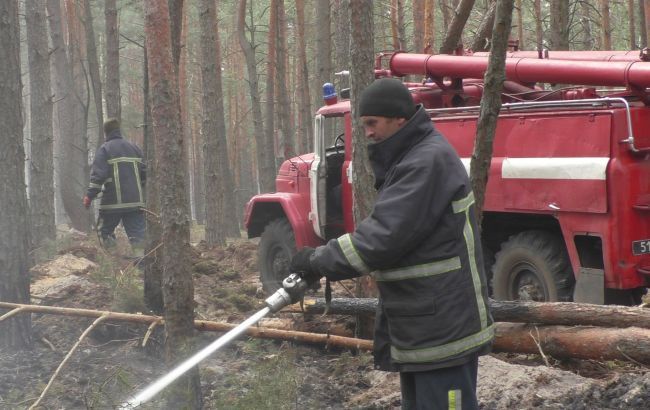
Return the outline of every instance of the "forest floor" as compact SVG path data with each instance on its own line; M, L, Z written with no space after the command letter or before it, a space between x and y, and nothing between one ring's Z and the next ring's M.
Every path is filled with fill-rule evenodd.
M242 337L209 357L200 366L204 408L210 409L392 409L400 406L398 375L373 370L371 354L365 352L286 341ZM487 355L480 359L478 397L482 409L631 409L650 408L650 369L630 363L550 359L548 366L539 355L502 354ZM38 409L110 409L116 407L166 372L162 357L163 329L155 330L143 348L142 343L147 330L146 324L101 324L85 338L60 372L39 405ZM32 270L32 303L52 306L147 313L142 302L142 275L130 259L121 256L129 248L122 236L116 253L108 254L97 246L95 238L67 233L40 256L44 261ZM261 308L265 297L258 280L256 242L242 239L217 248L208 248L202 244L195 246L193 269L197 318L237 324ZM34 345L32 350L16 353L0 351L0 409L26 409L34 404L59 365L93 319L33 313ZM351 319L347 317L280 313L263 322L263 326L289 326L295 330L350 335ZM221 335L213 332L200 332L196 337L197 351ZM141 408L161 409L165 406L158 397ZM343 288L335 285L334 294L343 294Z

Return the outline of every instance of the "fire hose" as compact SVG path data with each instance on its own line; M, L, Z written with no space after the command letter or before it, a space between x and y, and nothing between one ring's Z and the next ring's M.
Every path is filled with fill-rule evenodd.
M219 338L151 384L125 403L120 406L119 409L133 409L147 402L166 387L210 355L236 338L268 314L277 312L286 306L300 301L309 285L299 274L293 273L283 280L281 288L265 300L265 307Z

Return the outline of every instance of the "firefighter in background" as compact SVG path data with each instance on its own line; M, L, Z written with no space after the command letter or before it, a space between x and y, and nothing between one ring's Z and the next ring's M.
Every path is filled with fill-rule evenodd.
M90 183L86 194L83 199L84 207L89 208L93 199L102 191L99 209L99 218L101 222L99 229L101 242L108 247L115 245L115 228L122 222L135 256L142 256L144 248L145 218L142 209L144 205L144 195L143 188L146 176L142 152L139 147L123 138L118 120L112 117L103 124L105 141L97 151L91 168Z
M416 106L408 89L397 79L384 78L375 81L361 93L359 111L369 145L368 149L378 195L371 214L357 225L355 230L316 248L303 248L291 259L291 272L301 272L308 282L317 282L322 276L334 281L370 274L376 281L379 293L374 335L375 369L400 372L402 409L478 409L476 394L478 357L489 352L494 336L494 324L488 307L487 286L478 227L476 221L473 195L467 173L456 151L435 128L423 106Z

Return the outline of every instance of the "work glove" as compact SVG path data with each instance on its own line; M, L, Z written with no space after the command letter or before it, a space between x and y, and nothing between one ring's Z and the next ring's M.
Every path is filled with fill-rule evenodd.
M92 200L91 198L86 195L85 195L83 199L83 204L86 209L90 208Z
M309 247L304 247L293 256L290 265L290 272L295 273L299 273L303 279L306 281L309 286L319 282L320 279L323 275L314 270L311 264L310 259L316 249Z

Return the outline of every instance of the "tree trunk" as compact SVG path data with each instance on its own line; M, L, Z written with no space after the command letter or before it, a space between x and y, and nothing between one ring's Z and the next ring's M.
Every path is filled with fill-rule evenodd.
M451 21L439 52L441 54L452 54L457 49L459 45L462 45L461 40L462 33L468 18L475 2L475 0L461 0L455 10L454 15Z
M630 38L629 39L629 45L631 51L637 48L636 41L635 15L634 0L628 0L628 4L629 34Z
M178 65L176 65L178 79L180 108L181 112L181 121L180 125L183 144L183 149L185 154L184 165L186 170L185 175L186 179L185 186L187 190L186 197L188 200L188 208L190 212L190 219L192 216L192 208L193 204L192 191L192 153L193 151L190 124L190 97L191 93L188 76L188 40L189 36L188 31L188 12L182 8L188 5L181 0L169 0L172 41L172 54L177 48L179 53ZM175 38L176 25L180 26L177 41ZM178 24L173 23L178 19ZM177 45L173 44L178 41Z
M238 54L234 66L241 69L236 70L236 81L230 83L230 91L233 97L229 106L232 111L231 121L236 150L237 160L239 171L239 177L238 204L237 208L240 212L240 216L239 220L243 220L243 213L244 207L247 201L256 190L257 183L253 175L255 167L255 158L253 154L252 143L252 138L248 132L244 132L242 126L244 121L242 119L248 110L245 101L245 93L241 87L235 85L244 83L243 61L238 57L242 54Z
M316 55L315 89L314 97L314 106L318 107L322 105L322 85L327 82L332 82L333 72L332 68L331 47L331 30L330 1L316 1L315 10L315 21L317 21L316 27L315 50L317 50Z
M392 40L393 50L406 50L405 42L404 21L404 13L402 0L391 0L390 12L390 16Z
M591 6L585 2L581 2L581 23L583 34L582 39L583 49L586 50L593 50L593 39L591 27Z
M611 305L598 305L567 302L538 302L516 301L499 301L490 299L490 310L495 321L500 322L531 323L549 326L557 325L572 326L587 326L617 328L637 327L646 329L650 329L650 309L639 307L631 307ZM331 301L328 313L346 315L374 315L377 307L377 298L336 298ZM312 314L320 314L325 311L326 305L324 298L305 298L303 304L305 313Z
M523 324L499 323L496 328L496 335L493 347L493 351L532 354L542 353L558 358L568 358L589 359L601 361L622 360L646 364L650 364L650 330L637 328L618 329L595 327L569 327L559 326L545 327Z
M68 50L63 39L63 33L60 2L56 0L47 0L47 8L50 31L54 72L54 92L56 115L58 122L58 142L55 147L55 155L58 186L65 211L74 229L81 231L88 231L90 226L90 214L83 206L80 200L83 196L87 187L88 171L88 163L87 140L85 134L86 119L85 112L80 102L81 96L76 94L73 65L68 55Z
M201 126L202 118L199 107L194 107L191 134L192 138L193 160L194 165L192 169L194 176L193 191L193 195L195 203L195 212L196 220L199 225L205 225L206 221L206 209L204 168L205 164L203 154L203 147L202 124Z
M183 18L181 17L183 14L184 0L168 0L168 3L170 18L171 48L174 68L179 67L181 53L181 49L183 24Z
M490 306L495 321L508 322L537 323L549 325L571 325L613 327L638 327L650 329L650 309L638 307L630 307L611 305L598 305L563 302L544 303L542 302L500 301L490 300Z
M101 77L93 24L93 19L91 7L89 0L84 0L83 6L85 13L84 23L86 38L86 44L88 67L93 93L97 125L96 130L97 140L95 144L95 150L99 148L104 141L103 128L104 121L102 99L103 101L102 90Z
M611 50L612 47L611 42L611 34L610 13L609 0L600 0L601 24L601 33L602 39L601 50Z
M206 197L206 216L205 239L209 245L224 245L227 236L234 237L238 236L239 231L235 214L234 188L230 169L226 131L221 72L221 55L216 12L217 5L214 0L202 0L199 14L201 31L202 71L203 94L204 170L204 177Z
M20 26L18 18L18 0L5 0L0 3L0 79L0 122L4 130L0 134L0 174L4 180L0 187L0 230L0 260L2 264L0 271L0 300L21 303L30 303L29 278L30 259L29 219L25 186L23 137L22 100L22 86L20 64ZM0 348L13 349L24 349L30 347L32 343L31 321L29 315L18 315L0 323Z
M443 22L443 26L445 29L445 33L449 28L450 20L450 8L449 10L448 0L439 0L439 6L441 11ZM432 1L436 1L434 0L429 0Z
M376 193L373 187L374 183L372 170L370 166L367 151L367 143L363 127L359 115L359 96L362 90L374 81L374 49L372 1L364 0L351 1L351 106L353 126L352 141L354 167L352 171L353 191L353 207L354 219L357 224L369 214L375 199ZM367 276L357 280L357 296L370 296L376 294L374 286ZM372 324L366 320L359 320L358 334L365 336L371 334Z
M299 98L299 110L298 110L301 141L302 143L299 150L302 153L309 152L313 144L313 132L310 93L308 66L308 62L306 52L304 0L296 0L296 11L297 37L298 70L299 84L298 88ZM346 64L343 68L339 65L339 69L347 69L350 64ZM349 61L349 55L346 51L347 61ZM342 34L337 32L337 39ZM347 31L349 37L349 27ZM349 0L340 0L346 2ZM348 19L348 28L349 26L349 17Z
M119 35L117 19L117 11L116 0L105 0L105 34L106 40L105 75L106 90L105 97L107 117L121 119L121 92L120 87L119 58Z
M428 53L432 53L434 49L434 42L436 37L435 28L435 0L425 0L424 25L424 50ZM447 22L444 22L445 27L447 27Z
M565 0L552 0L550 4L551 28L551 46L552 50L569 50L569 2Z
M639 48L643 48L647 47L648 42L647 35L648 35L647 30L647 26L645 16L645 0L638 0L639 24L638 22L639 27L639 31L640 41Z
M148 54L146 46L144 50L143 80L144 78L143 92L144 108L143 106L144 141L147 171L146 194L147 211L146 215L146 238L144 266L144 298L146 306L155 313L163 314L162 275L162 231L160 216L159 185L158 166L156 160L156 140L153 135L153 130L151 116L151 104L149 88L148 61Z
M267 42L268 46L267 51L266 89L265 118L265 138L267 142L272 142L274 163L275 167L279 166L278 159L279 154L278 145L276 139L276 129L275 120L276 116L275 101L276 91L275 91L277 56L276 49L277 33L277 4L278 0L271 0L269 8L269 26L267 37Z
M49 55L45 9L45 0L26 0L25 7L26 11L25 15L29 65L31 154L30 181L29 185L32 237L34 247L41 247L46 240L54 240L56 236L54 210L53 161L53 133L52 124L53 106L51 92Z
M275 176L274 153L272 141L268 141L265 137L263 128L257 69L257 64L253 47L254 39L248 40L245 33L247 4L247 0L240 0L238 5L237 28L238 39L246 60L251 103L252 118L254 126L257 164L258 164L258 181L259 187L262 192L271 192L275 191Z
M536 44L537 50L541 58L544 46L543 45L543 29L542 25L543 19L541 5L541 0L534 0L535 19L536 29Z
M525 50L525 41L523 25L524 24L523 17L523 13L522 0L516 0L516 6L515 4L517 15L517 28L518 50Z
M480 25L474 38L471 48L474 51L488 51L491 45L490 42L492 35L494 24L496 9L496 1L492 1L490 5L482 20Z
M334 72L348 71L349 74L350 66L350 0L335 0L333 9L335 29L334 36L334 48L336 53L335 58L336 63ZM337 78L338 83L337 88L340 90L350 87L349 75L340 74Z
M165 326L166 333L165 342L166 363L170 366L176 365L179 359L184 359L194 352L193 332L194 298L190 254L190 234L183 162L184 157L180 126L180 108L177 83L171 52L170 16L166 0L146 0L145 5L145 29L148 54L148 67L151 90L153 132L157 141L156 154L157 162L165 171L165 183L159 185L163 246L163 291ZM167 408L201 408L202 402L198 369L194 369L173 386L167 397Z
M643 19L645 23L646 27L646 35L647 33L646 42L650 44L650 30L647 30L648 24L650 21L650 0L641 0L644 4L644 17Z
M275 70L277 89L277 101L279 105L279 117L282 145L282 153L285 159L291 158L295 156L294 130L291 121L292 115L291 104L288 87L288 80L285 75L289 71L287 61L286 18L284 4L284 0L277 0L276 51L276 55L277 69Z
M412 5L412 13L413 35L413 53L423 53L425 45L425 22L426 18L425 9L425 5L431 2L431 0L413 0Z
M481 226L483 207L493 149L493 143L496 125L501 106L501 93L505 76L505 59L508 46L508 40L510 32L513 7L513 0L497 0L494 28L492 36L492 48L489 58L488 66L484 79L485 83L478 120L474 148L470 165L470 177L475 199L477 222L478 226Z

